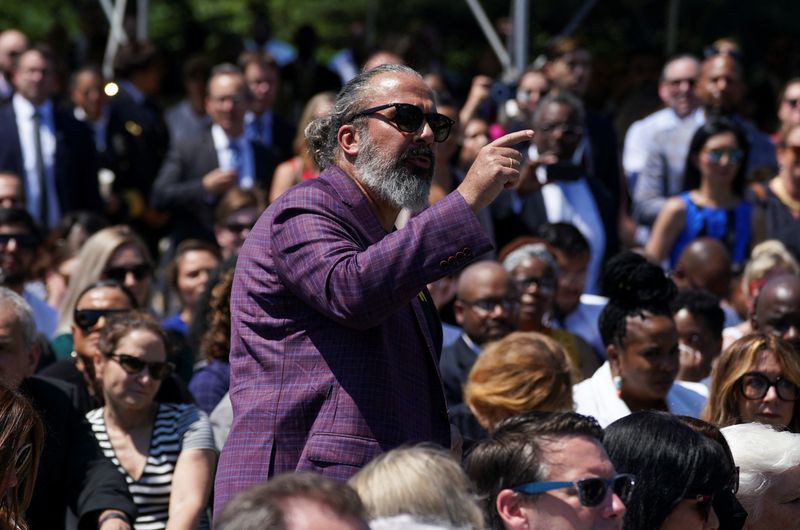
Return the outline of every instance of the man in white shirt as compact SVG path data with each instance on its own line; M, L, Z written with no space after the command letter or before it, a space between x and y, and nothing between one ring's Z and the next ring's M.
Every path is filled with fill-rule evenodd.
M0 107L0 170L16 174L23 178L27 208L40 227L47 229L56 225L64 214L77 209L101 210L101 204L97 181L96 153L89 129L69 114L56 109L51 98L55 90L55 74L51 54L45 48L32 48L20 54L12 76L15 92L11 99Z
M699 112L700 102L693 91L701 68L699 60L692 55L684 54L669 60L663 68L659 85L659 96L666 107L646 117L633 123L626 134L622 161L629 188L634 189L636 179L644 167L655 135L661 131L675 127L686 121L699 125L703 116Z
M244 119L248 94L241 71L235 65L223 64L213 68L209 81L206 102L206 109L213 122L212 126L172 147L153 187L153 208L174 214L171 238L174 245L187 238L197 238L213 242L213 212L222 195L234 187L268 189L276 163L274 154L261 144L246 137Z

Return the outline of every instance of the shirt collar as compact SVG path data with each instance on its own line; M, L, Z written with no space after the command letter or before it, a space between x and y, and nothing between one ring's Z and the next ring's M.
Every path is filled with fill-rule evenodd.
M245 135L243 134L235 138L230 138L218 124L213 124L211 127L211 134L216 149L228 149L231 143L235 143L241 147L243 142L245 141Z
M47 100L38 106L36 106L17 92L12 96L12 104L17 115L25 117L32 117L34 113L38 111L43 118L48 119L52 116L53 105L51 100Z

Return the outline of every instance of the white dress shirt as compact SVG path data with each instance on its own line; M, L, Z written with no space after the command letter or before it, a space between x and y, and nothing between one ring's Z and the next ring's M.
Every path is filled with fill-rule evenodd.
M245 134L240 135L239 138L231 139L218 124L214 124L211 128L211 132L220 168L223 169L235 169L239 171L238 182L239 187L246 189L252 188L255 184L255 169L254 156L252 151L252 147ZM231 147L231 142L239 147L239 161L238 168L235 160L235 156Z
M34 113L38 111L41 117L40 137L45 177L47 187L48 221L49 226L44 228L54 227L60 219L60 211L55 181L56 136L52 103L49 99L37 107L18 93L14 93L12 100L23 158L24 176L27 209L36 221L40 219L39 202L41 193L37 165L36 147L34 134L36 133L33 119Z

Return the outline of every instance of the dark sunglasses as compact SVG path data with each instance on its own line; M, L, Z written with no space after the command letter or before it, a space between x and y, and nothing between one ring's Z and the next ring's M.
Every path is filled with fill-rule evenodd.
M610 488L622 500L623 504L627 504L633 491L635 483L635 476L631 474L620 474L610 479L595 477L585 479L574 482L537 482L522 484L511 489L515 492L529 494L537 494L556 489L569 488L577 488L580 504L586 507L596 507L604 501Z
M763 399L768 392L770 387L775 387L777 395L781 400L788 401L797 401L800 396L800 390L797 385L786 379L780 376L773 380L769 379L765 374L758 372L750 372L743 375L739 381L739 387L742 394L747 400L756 400Z
M800 99L793 98L791 99L784 99L784 103L788 104L790 107L795 108L800 104Z
M156 380L161 380L168 376L175 367L170 362L146 362L134 356L123 354L106 353L106 357L115 360L122 368L127 373L133 375L139 374L147 367L150 376Z
M225 224L225 227L228 231L236 233L242 233L245 229L252 230L256 222L250 223L238 223L232 222Z
M0 234L0 247L4 247L12 240L16 241L17 246L25 248L35 248L39 243L39 239L37 236L30 234Z
M409 133L414 133L418 132L426 120L433 132L435 142L442 142L447 139L455 122L447 116L437 113L425 113L418 107L414 105L405 103L391 103L367 109L354 115L351 120L361 116L373 114L379 111L393 107L395 110L395 115L388 119L396 124L401 131Z
M97 323L101 317L106 317L109 315L119 313L129 312L131 309L75 309L73 316L73 321L82 331L89 332Z
M727 155L728 162L732 164L741 162L744 157L744 152L739 149L726 150L724 149L714 149L706 152L709 161L715 164L719 164L722 160L723 156Z
M114 280L120 283L124 283L128 273L131 273L138 282L150 276L153 268L150 265L142 263L131 267L111 267L105 270L104 274L104 278Z

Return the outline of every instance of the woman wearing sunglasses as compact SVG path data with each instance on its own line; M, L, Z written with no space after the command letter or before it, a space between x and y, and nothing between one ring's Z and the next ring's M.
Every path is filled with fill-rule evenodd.
M729 249L733 264L741 264L747 259L750 248L764 238L765 226L762 210L754 206L743 198L746 181L747 158L749 149L747 140L742 130L733 122L723 117L708 121L696 131L691 141L686 162L682 194L668 200L656 219L650 238L645 248L647 253L659 262L669 258L670 269L674 267L683 249L694 239L704 236L720 240Z
M623 529L698 530L715 530L719 528L719 520L712 503L718 494L730 488L734 470L732 463L719 443L697 432L672 415L656 411L641 411L616 421L605 429L604 443L610 459L618 473L636 473L636 486L626 506Z
M795 405L800 395L800 360L791 345L779 337L762 333L753 333L735 341L719 358L716 367L712 373L709 400L703 415L706 420L720 427L742 423L757 422L788 429L795 433L800 432L800 409Z
M78 298L87 286L101 279L115 280L125 286L134 296L139 307L148 308L151 288L153 266L149 252L144 242L129 227L121 225L107 228L99 231L86 240L77 257L78 268L71 278L59 309L59 319L55 338L52 343L57 359L67 359L72 351L71 332L73 321L73 313Z
M165 337L157 321L145 312L135 311L122 315L111 315L101 333L98 348L100 353L94 359L94 370L105 401L105 406L86 414L94 434L105 456L110 459L124 476L139 513L134 526L156 529L171 528L191 529L208 527L205 510L212 484L216 455L210 424L205 414L191 404L157 403L155 397L163 380L173 369L167 361Z
M27 530L27 525L22 515L27 508L32 498L40 456L44 441L44 430L40 418L29 401L21 395L0 384L0 530Z
M590 378L574 386L574 398L577 412L595 417L603 427L633 412L644 410L660 410L698 418L705 402L705 388L702 384L676 381L679 368L679 346L677 329L672 316L670 304L676 293L676 287L661 268L648 262L642 255L627 251L607 262L602 284L609 301L599 316L599 328L609 359Z

